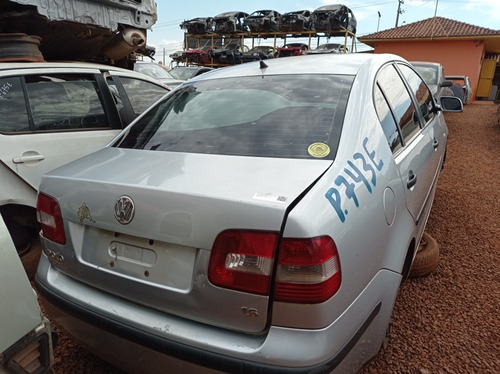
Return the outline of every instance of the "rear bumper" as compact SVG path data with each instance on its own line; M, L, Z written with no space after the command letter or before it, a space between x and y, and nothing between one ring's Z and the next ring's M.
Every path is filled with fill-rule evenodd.
M35 281L49 314L56 322L82 345L105 360L132 372L154 373L168 368L169 372L193 372L298 373L321 373L334 371L345 372L347 367L359 367L376 353L381 345L375 341L383 339L399 283L398 274L384 271L397 285L393 294L386 300L378 300L365 314L363 321L346 342L333 342L332 346L340 343L340 349L333 348L331 354L326 360L322 357L315 357L318 351L324 351L325 341L334 340L335 332L345 320L336 322L324 330L307 331L308 335L301 330L272 327L266 336L245 337L233 332L221 332L211 327L212 333L201 325L195 327L199 339L190 343L182 333L182 326L174 325L171 316L163 315L163 328L137 325L137 320L151 321L150 316L138 314L142 307L128 304L129 311L119 307L124 301L110 300L109 305L99 305L99 298L88 297L92 302L75 303L65 289L58 288L59 283L71 281L59 273L55 279L47 275L51 267L43 256ZM362 348L364 352L370 352L368 357L360 358L355 348L363 342L370 342L371 349ZM189 323L193 330L193 322L177 319L180 325ZM289 350L290 342L296 347ZM92 293L99 293L94 289L88 289ZM283 343L278 348L276 341ZM160 313L152 311L143 311L147 313ZM301 352L302 360L296 353ZM374 334L379 337L373 339Z

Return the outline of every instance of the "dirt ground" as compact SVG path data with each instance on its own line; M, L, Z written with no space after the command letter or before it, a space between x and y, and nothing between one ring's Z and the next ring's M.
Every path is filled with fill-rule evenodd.
M413 374L469 373L500 374L500 192L498 183L500 179L500 126L498 121L497 104L478 101L465 106L464 113L447 113L446 118L449 129L449 138L447 160L439 181L433 209L426 229L440 244L440 262L435 271L426 277L406 280L402 285L396 302L387 337L379 353L360 373L365 374L386 373ZM121 372L72 343L61 333L59 346L55 353L56 359L55 374L79 373L98 373L117 374Z

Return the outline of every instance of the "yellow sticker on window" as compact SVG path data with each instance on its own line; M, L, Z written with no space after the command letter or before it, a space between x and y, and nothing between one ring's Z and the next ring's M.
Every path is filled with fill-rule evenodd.
M330 154L330 149L328 145L323 143L312 143L308 148L308 153L312 156L317 158L321 158L325 157Z

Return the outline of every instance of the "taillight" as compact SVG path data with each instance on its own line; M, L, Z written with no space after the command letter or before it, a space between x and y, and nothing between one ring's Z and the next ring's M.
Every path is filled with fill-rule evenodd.
M274 292L274 299L278 301L296 303L320 303L326 301L339 290L341 282L341 273L339 257L334 241L328 235L314 238L283 238L280 246ZM228 230L219 234L214 243L209 266L209 280L215 285L226 288L263 295L269 295L278 233L270 232L243 230Z
M228 230L219 234L214 243L209 266L209 280L217 286L264 295L269 295L271 277L273 266L273 261L278 233L274 232L251 231L245 230Z
M279 255L274 294L274 299L278 301L296 303L320 303L326 301L339 290L341 282L341 271L339 258L336 246L333 240L326 236L311 238L283 238Z
M45 238L60 244L65 244L66 242L63 221L59 205L56 199L43 193L39 193L37 203L37 219L41 226L42 234Z

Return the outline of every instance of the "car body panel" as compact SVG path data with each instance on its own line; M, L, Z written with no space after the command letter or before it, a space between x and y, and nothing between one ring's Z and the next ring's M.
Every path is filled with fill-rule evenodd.
M244 23L244 19L250 14L244 12L238 11L232 11L230 12L226 12L219 14L214 17L214 32L223 34L226 33L232 34L230 33L247 32L248 29Z
M346 30L352 33L356 34L357 21L352 11L344 5L340 4L333 5L328 5L320 7L314 10L312 14L313 23L315 31L319 32L323 32L327 35L333 35L337 34L343 30Z
M430 211L446 143L446 126L429 90L414 71L418 90L424 90L435 120L421 123L412 139L393 151L381 125L374 98L379 72L387 66L394 70L416 111L418 124L424 114L413 88L396 66L412 67L404 60L394 55L335 54L268 60L265 67L257 62L217 70L194 78L171 93L132 124L106 148L45 175L40 190L56 199L61 209L67 244L59 244L42 235L44 251L35 282L56 312L56 320L92 350L105 355L107 359L117 363L118 356L93 339L104 330L117 332L116 342L148 358L179 368L200 369L199 365L221 371L356 372L381 346L406 264L411 263ZM207 273L218 235L230 229L279 233L280 241L299 241L326 236L334 241L341 266L341 286L334 294L318 303L280 301L277 288L263 295L214 284ZM337 112L321 115L334 128L316 151L325 130L308 139L317 122L307 108L328 109L330 97L321 87L338 91ZM409 194L404 169L418 168L424 199L415 203L419 211L418 223L409 211L415 199ZM125 195L134 200L135 216L129 223L120 224L114 215L118 200ZM260 119L278 111L263 127L279 131L261 136L237 132L232 127L240 126L246 130L259 131ZM138 361L130 356L125 366L129 370L137 369ZM111 334L101 333L108 347L113 347ZM223 109L229 106L238 116L227 116ZM291 89L283 83L285 79L301 89ZM287 135L276 124L282 119ZM276 270L283 266L276 254ZM307 123L307 133L298 132ZM281 146L291 153L280 153ZM145 370L155 372L153 364ZM206 140L211 133L215 141ZM434 144L439 135L439 148Z
M252 13L247 17L244 20L245 25L249 28L250 32L254 33L279 31L281 22L281 14L274 10L259 10Z
M313 29L313 24L311 18L311 10L298 10L300 11L295 11L284 13L281 18L281 31L289 32L290 31L307 31Z
M0 215L0 269L0 298L2 302L2 308L0 308L0 323L2 332L0 336L0 372L13 372L12 359L16 354L25 354L24 349L31 344L38 344L39 348L32 352L46 351L39 358L38 370L48 370L54 363L51 328L49 322L41 313L36 294L32 288L24 270L1 214ZM19 362L19 358L14 358Z

